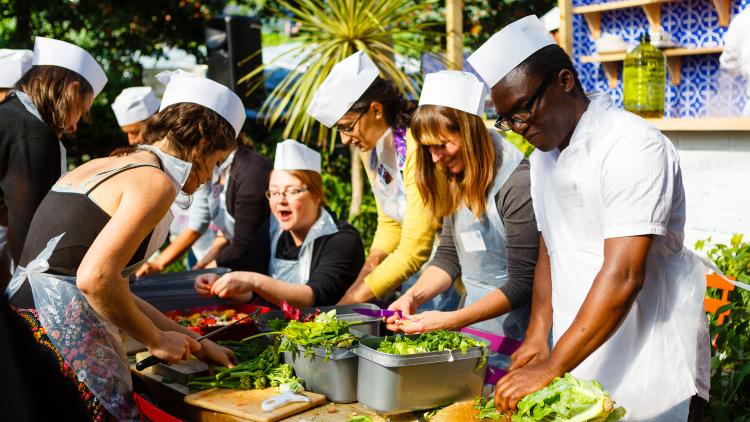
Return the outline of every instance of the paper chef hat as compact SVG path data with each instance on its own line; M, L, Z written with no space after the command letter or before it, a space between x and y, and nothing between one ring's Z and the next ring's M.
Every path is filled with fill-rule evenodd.
M182 71L166 71L159 73L156 77L159 81L167 85L161 101L160 111L171 105L179 103L192 103L201 105L214 111L224 118L234 129L238 137L246 116L244 106L239 96L225 86L217 82Z
M475 51L467 60L490 88L496 84L532 54L544 47L555 43L550 35L536 16L530 15L511 23L494 35Z
M434 105L450 107L456 109L481 117L484 109L484 100L485 94L484 85L477 77L470 73L458 71L445 70L425 75L423 87L420 97L419 106L426 105Z
M133 87L124 89L116 98L111 106L113 110L119 125L124 126L140 122L147 119L159 110L159 102L152 88L143 86L141 87Z
M544 26L547 31L550 32L560 29L560 12L558 7L554 7L542 16L540 19Z
M0 88L10 88L32 67L33 52L29 50L0 49Z
M335 64L330 73L315 93L307 110L308 114L329 128L333 126L351 107L362 95L378 76L379 70L372 60L364 52L360 51Z
M274 165L274 169L281 170L309 170L321 173L321 155L316 151L292 139L287 139L277 145Z
M50 65L62 67L68 69L77 73L89 82L93 89L95 97L101 92L107 81L107 78L103 69L87 51L73 44L54 39L37 36L35 40L33 65Z

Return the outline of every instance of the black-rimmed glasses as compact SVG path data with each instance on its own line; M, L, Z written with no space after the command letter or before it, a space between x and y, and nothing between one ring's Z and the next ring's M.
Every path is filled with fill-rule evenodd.
M532 115L531 111L537 101L545 91L549 83L553 80L557 73L552 72L545 78L524 106L512 113L510 118L507 118L502 115L498 115L494 125L498 129L504 131L509 131L513 129L514 124L526 124L530 120Z
M361 113L360 114L351 125L345 127L341 125L336 124L336 129L340 132L347 133L351 133L354 129L356 125L359 121L366 113L366 111Z

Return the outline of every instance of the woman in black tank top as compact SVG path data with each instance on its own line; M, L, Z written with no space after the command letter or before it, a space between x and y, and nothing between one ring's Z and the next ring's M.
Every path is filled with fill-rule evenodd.
M166 106L147 122L143 137L150 145L86 163L59 180L40 205L32 221L17 271L8 291L17 310L35 332L37 339L60 363L60 370L77 384L93 420L100 420L108 415L118 419L130 419L136 414L131 397L130 377L127 364L119 360L120 342L110 334L111 324L145 345L152 354L171 364L187 358L192 353L206 361L229 366L236 360L231 351L208 340L195 342L197 335L169 319L150 305L130 293L127 278L163 241L170 219L165 217L179 190L190 194L209 179L217 162L221 162L235 146L238 130L244 120L238 113L227 114L225 108L199 105L202 101L185 99ZM237 96L224 87L211 81L200 79L199 84L214 83L229 103Z

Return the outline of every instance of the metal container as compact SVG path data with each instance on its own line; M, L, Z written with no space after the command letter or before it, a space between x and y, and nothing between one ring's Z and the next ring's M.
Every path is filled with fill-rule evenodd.
M388 415L433 408L453 402L472 399L481 394L486 368L476 369L482 358L483 350L479 347L470 348L465 354L460 351L447 351L405 355L393 355L376 351L383 338L366 338L361 340L356 352L359 357L358 367L357 398L359 402L380 413Z
M327 312L336 308L337 319L347 321L363 321L363 324L350 327L350 332L357 337L362 337L363 335L380 336L383 328L383 318L371 317L359 314L353 311L354 308L364 308L374 310L381 309L376 305L366 303L360 304L301 309L303 315L313 314L318 310L321 312ZM281 310L276 310L258 316L256 321L261 331L272 331L268 323L271 320L285 320L285 316Z
M313 355L306 357L304 347L299 347L297 351L283 353L284 362L293 366L296 375L304 381L306 390L325 395L331 401L339 403L351 403L357 401L357 372L358 356L350 349L334 349L327 361L324 347L315 347Z

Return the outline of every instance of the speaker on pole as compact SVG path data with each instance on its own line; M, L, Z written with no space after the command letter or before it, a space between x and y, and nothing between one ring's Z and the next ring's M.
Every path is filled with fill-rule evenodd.
M238 81L253 70L262 65L261 44L261 24L258 19L246 16L222 15L209 19L206 23L205 34L208 57L208 78L223 84L231 89L240 96L246 108L255 109L259 108L265 96L262 73L250 80L240 84ZM257 84L258 88L249 94L249 89Z

